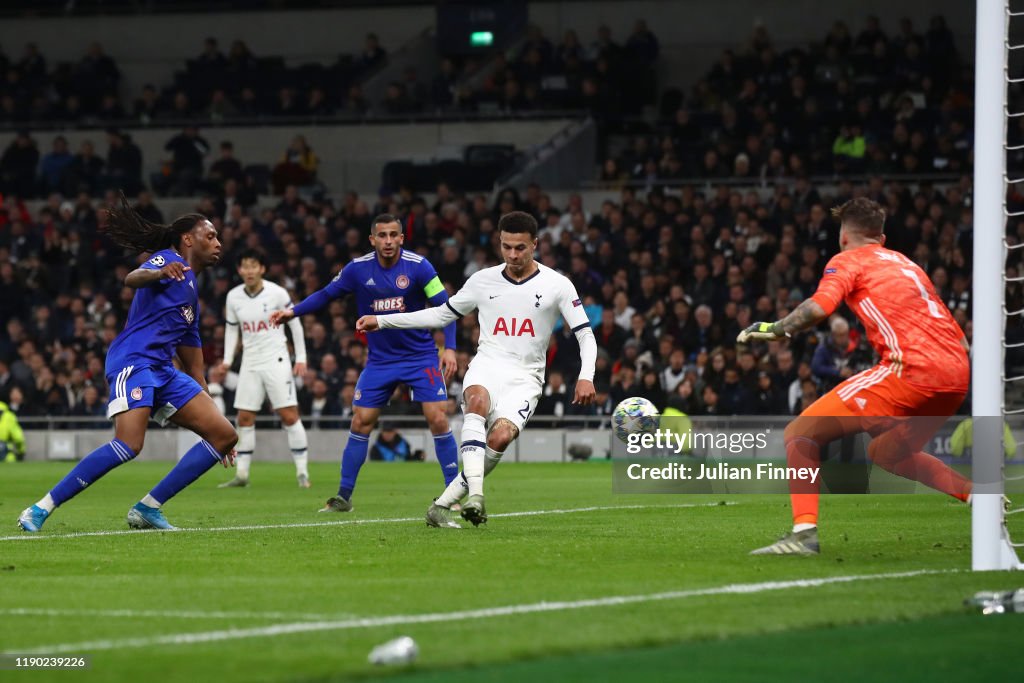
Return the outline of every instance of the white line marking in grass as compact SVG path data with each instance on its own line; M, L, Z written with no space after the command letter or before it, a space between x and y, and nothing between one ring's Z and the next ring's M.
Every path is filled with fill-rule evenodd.
M464 620L618 606L716 595L749 594L798 588L811 588L829 585L861 581L905 578L934 574L949 573L949 570L917 570L913 571L867 575L854 575L742 584L729 584L724 586L636 595L617 596L571 601L544 602L460 611L357 618L341 620L299 622L260 627L171 634L145 637L99 640L21 648L18 652L39 654L90 653L102 650L174 645L184 645L314 632L362 629L390 626L403 626Z
M353 615L339 613L333 614L285 612L219 611L162 610L96 609L28 608L0 608L0 616L31 616L54 617L147 618L174 619L247 619L292 620L296 619L311 620L326 620L348 618Z
M0 541L12 541L58 539L148 534L153 533L160 534L171 533L249 531L256 530L327 527L352 525L424 522L424 517L376 519L347 519L334 521L216 527L180 528L173 532L154 530L120 530L85 532L77 532L62 534L29 533L7 536L0 536ZM492 518L569 514L596 511L717 507L722 505L718 502L708 503L668 505L639 505L595 506L575 508L527 511L492 514ZM737 503L727 502L731 506Z

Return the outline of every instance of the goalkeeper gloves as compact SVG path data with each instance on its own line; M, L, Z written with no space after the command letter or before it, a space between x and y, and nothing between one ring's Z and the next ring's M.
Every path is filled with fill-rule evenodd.
M745 343L749 341L769 341L792 336L784 331L780 322L771 323L767 322L755 322L740 333L737 338L737 343Z

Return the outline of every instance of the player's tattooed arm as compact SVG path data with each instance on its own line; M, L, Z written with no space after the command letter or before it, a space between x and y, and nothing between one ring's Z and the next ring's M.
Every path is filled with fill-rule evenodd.
M819 304L812 299L806 299L801 303L789 314L774 324L774 330L778 336L787 336L814 326L827 317L826 313Z

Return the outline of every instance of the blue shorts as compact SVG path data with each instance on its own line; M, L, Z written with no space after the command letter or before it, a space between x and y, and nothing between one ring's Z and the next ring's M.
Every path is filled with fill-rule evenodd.
M122 369L110 372L107 376L110 392L107 415L111 419L118 414L140 407L149 407L153 409L151 417L162 425L166 425L174 414L194 397L202 391L200 385L190 376L172 366L142 367L128 366Z
M412 400L422 402L448 401L447 391L443 376L440 370L437 356L432 354L403 361L369 362L361 373L357 382L353 403L355 406L377 408L385 406L390 399L397 385L403 383L409 386Z

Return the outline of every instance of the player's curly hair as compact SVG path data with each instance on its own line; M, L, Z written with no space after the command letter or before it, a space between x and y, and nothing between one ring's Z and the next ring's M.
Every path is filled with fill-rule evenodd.
M149 253L172 247L177 247L183 235L193 230L198 223L208 219L201 214L195 213L184 214L168 225L153 223L144 219L133 210L123 192L119 192L117 203L106 206L107 218L101 230L119 246L138 253Z
M532 239L536 239L538 234L538 225L537 221L531 214L520 211L512 211L501 216L497 227L499 232L518 233L528 233Z

